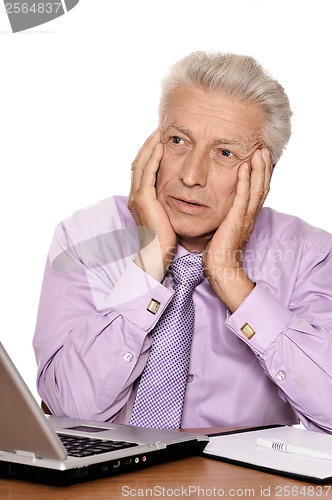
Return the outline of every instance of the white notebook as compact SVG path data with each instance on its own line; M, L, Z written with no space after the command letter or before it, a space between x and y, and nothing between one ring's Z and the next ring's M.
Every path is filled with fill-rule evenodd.
M319 451L332 455L332 435L324 433L310 431L296 427L281 426L223 434L210 437L210 441L204 450L204 456L271 473L288 476L307 481L322 483L332 482L332 459L314 458L297 454L265 448L257 445L257 439L262 438L276 442L285 442L292 445L288 448L297 447L302 447L310 450Z

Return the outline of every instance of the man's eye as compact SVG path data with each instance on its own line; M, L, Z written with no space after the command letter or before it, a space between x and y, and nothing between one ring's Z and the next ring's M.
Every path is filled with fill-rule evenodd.
M228 150L224 149L221 149L220 151L221 155L225 157L229 157L233 156L232 152Z
M180 137L176 136L172 136L171 139L172 143L177 144L181 144L182 140Z

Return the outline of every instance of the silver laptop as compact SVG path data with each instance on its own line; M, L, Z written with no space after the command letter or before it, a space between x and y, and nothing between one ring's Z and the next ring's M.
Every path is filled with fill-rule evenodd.
M46 416L29 390L1 343L0 344L0 477L17 479L53 485L66 485L98 478L106 477L201 453L208 441L207 436L177 431L150 429L93 421L86 421L64 417Z

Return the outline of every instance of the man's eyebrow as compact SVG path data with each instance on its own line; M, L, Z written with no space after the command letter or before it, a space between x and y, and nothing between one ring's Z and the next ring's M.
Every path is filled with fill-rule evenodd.
M234 139L222 138L217 138L212 142L217 145L224 145L237 146L241 148L241 149L245 149L245 147L243 143L239 140Z
M171 124L166 128L165 132L166 132L171 128L175 129L176 130L189 136L193 135L192 134L192 131L181 126L175 124Z
M217 144L224 145L234 145L239 147L243 149L245 149L244 145L240 140L218 137L220 138L216 138L213 140L214 144L219 145ZM172 128L176 130L189 136L192 136L192 131L183 127L179 125L174 124L170 124L165 131L166 132L170 129Z

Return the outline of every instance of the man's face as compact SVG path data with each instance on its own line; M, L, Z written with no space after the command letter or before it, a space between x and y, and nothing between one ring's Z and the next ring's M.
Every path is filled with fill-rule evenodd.
M158 198L168 215L171 225L179 237L179 242L191 251L202 251L226 216L233 202L236 191L238 167L245 161L249 161L256 149L263 147L262 132L264 121L264 112L259 106L242 102L220 92L210 92L182 87L175 92L166 111L162 125L162 141L164 145L164 152L157 178L156 188Z

